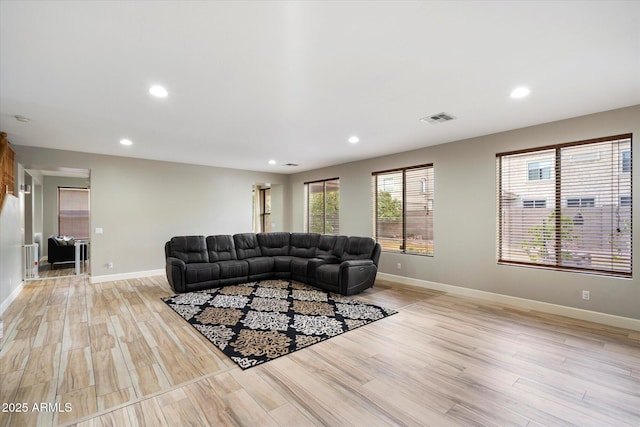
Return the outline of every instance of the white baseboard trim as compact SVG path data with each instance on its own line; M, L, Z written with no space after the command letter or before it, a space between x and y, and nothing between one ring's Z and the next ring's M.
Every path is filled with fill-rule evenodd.
M377 277L381 279L407 285L441 291L453 294L488 300L516 307L527 310L532 310L584 320L603 324L611 326L640 331L640 320L636 319L576 308L522 298L462 287L384 273L378 272Z
M25 281L21 281L21 282L14 290L0 305L0 317L9 306L18 296L22 290L25 284Z
M112 281L131 279L147 277L167 274L164 269L156 269L158 270L153 270L133 272L117 274L97 276L90 276L90 283L100 283Z

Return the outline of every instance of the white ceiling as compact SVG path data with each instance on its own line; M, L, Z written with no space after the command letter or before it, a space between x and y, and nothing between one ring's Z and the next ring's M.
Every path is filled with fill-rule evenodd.
M13 144L284 173L292 173L632 105L640 104L640 1L498 2L470 1L389 2L379 1L312 2L34 1L0 1L0 129L8 133ZM420 122L419 118L441 112L451 113L457 120L435 125ZM163 84L170 93L166 99L152 98L147 91L151 84ZM518 100L509 99L510 90L519 85L531 87L531 96ZM125 136L135 143L128 148L118 143ZM358 145L346 142L352 134L361 137ZM15 120L14 115L28 116L28 124ZM299 163L299 168L285 167L283 163Z

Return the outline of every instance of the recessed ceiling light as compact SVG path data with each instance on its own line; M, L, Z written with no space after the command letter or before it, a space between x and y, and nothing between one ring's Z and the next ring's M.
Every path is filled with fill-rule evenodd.
M357 136L353 136L348 139L348 142L354 144L359 142L360 141L358 137Z
M269 163L271 165L275 165L277 163L276 160L269 160L268 164Z
M120 140L120 144L124 145L125 146L130 146L132 145L132 141L130 140L125 138Z
M517 87L510 93L510 97L513 98L522 98L527 96L530 94L530 90L526 87Z
M152 95L159 98L164 98L168 96L168 92L163 86L155 85L151 87L150 86L149 93Z

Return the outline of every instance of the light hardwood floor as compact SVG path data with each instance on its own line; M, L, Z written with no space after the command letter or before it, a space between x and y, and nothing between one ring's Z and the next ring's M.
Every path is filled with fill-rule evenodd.
M55 278L29 282L4 314L4 336L0 358L0 400L4 405L27 403L27 412L0 412L0 426L193 426L226 425L258 426L499 425L580 425L607 426L640 425L640 333L536 312L528 312L473 299L380 281L358 298L399 310L395 315L243 372L159 299L172 293L164 277L157 277L92 284L84 277ZM51 404L40 411L34 411L33 404Z

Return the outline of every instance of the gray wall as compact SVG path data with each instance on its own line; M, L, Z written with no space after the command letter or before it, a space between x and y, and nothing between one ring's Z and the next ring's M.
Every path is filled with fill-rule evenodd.
M173 236L196 234L230 234L250 231L252 227L252 184L262 182L269 182L275 185L287 184L287 176L283 175L100 155L22 146L15 146L18 161L29 169L54 170L58 168L90 169L91 178L91 275L96 276L164 269L164 243ZM274 225L274 231L280 231L286 228L281 214L279 222ZM104 229L104 234L95 234L96 226ZM114 269L107 269L108 262L113 262ZM281 203L289 203L283 195Z
M389 253L382 253L380 264L382 272L406 277L458 286L633 318L640 319L640 282L637 271L632 279L628 279L500 265L496 264L496 192L495 153L627 133L640 134L640 105L627 108L496 134L426 148L422 149L293 175L290 181L292 231L302 231L304 222L303 204L303 182L336 177L340 177L340 221L341 233L349 235L372 235L372 220L371 172L433 162L435 175L434 227L435 257L427 257ZM591 290L591 300L584 302L581 298L581 289ZM634 232L634 253L639 254L638 232ZM640 188L637 172L633 178L635 188ZM402 263L402 269L397 269L397 263Z

